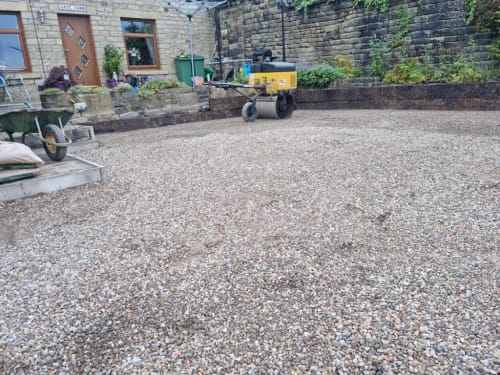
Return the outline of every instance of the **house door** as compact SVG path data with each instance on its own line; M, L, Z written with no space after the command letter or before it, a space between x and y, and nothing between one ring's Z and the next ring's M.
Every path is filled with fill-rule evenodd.
M59 14L58 17L60 30L67 66L77 84L88 85L100 85L100 81L95 49L90 22L90 18L87 16Z

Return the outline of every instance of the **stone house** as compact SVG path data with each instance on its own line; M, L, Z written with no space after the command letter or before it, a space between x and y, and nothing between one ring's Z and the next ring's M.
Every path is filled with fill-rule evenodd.
M67 67L77 83L88 85L105 85L106 76L103 70L104 46L108 44L121 48L126 52L123 64L124 75L176 77L174 58L183 52L189 54L189 30L187 17L169 8L166 1L158 0L94 0L90 1L72 0L0 0L0 66L6 66L8 70L19 70L30 86L30 90L36 97L36 86L41 84L48 75L51 67L63 65ZM215 49L214 28L209 12L199 12L192 20L194 54L204 56L206 63Z

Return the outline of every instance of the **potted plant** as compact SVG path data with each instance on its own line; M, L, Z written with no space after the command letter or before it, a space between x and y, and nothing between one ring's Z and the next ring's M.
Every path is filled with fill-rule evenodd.
M124 50L109 44L104 47L104 60L103 69L107 76L108 77L107 84L109 88L114 88L117 84L118 78L122 71L122 63L124 56Z
M44 82L44 89L51 88L57 88L64 91L67 89L67 85L71 86L75 83L69 70L65 66L61 65L52 67L47 78Z

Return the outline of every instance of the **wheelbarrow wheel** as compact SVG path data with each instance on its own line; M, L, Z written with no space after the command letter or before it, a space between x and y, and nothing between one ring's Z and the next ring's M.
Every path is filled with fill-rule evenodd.
M246 102L242 109L242 116L245 122L252 122L256 120L258 115L258 111L254 102Z
M65 135L63 131L55 125L50 124L45 126L42 130L42 136L49 141L56 143L65 143ZM55 161L60 161L66 156L67 150L66 146L63 147L50 144L43 142L43 146L49 158Z

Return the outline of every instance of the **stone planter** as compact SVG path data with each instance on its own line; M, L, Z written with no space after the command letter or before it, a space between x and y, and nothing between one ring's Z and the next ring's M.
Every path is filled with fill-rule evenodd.
M131 112L143 111L145 108L144 101L140 100L136 91L129 90L131 91L112 90L110 94L113 102L114 110L116 114L121 114Z
M199 109L199 103L198 94L190 88L175 88L177 89L160 90L156 91L154 95L143 101L145 109L149 110L160 109L170 111L174 110Z
M71 96L67 93L62 91L59 93L49 94L45 94L41 93L40 98L41 104L43 109L60 108L72 108Z
M229 89L227 90L219 88L212 87L210 88L209 105L211 111L241 111L242 106L247 102L247 98L234 90ZM240 90L248 95L248 89L242 89Z
M84 116L105 115L114 114L114 110L113 103L111 96L109 92L102 92L98 93L84 93L78 94L77 99L78 102L83 102L87 104L87 108L84 112Z

